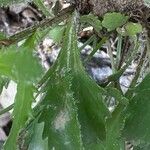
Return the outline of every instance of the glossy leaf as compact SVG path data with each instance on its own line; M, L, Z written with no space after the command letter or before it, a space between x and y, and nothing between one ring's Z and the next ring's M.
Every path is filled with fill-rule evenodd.
M105 128L104 124L106 116L110 116L108 110L103 102L102 98L101 89L97 85L87 74L84 70L83 66L80 59L79 50L77 46L77 40L74 23L72 20L71 23L68 23L63 41L62 49L55 63L52 68L49 72L49 77L44 88L45 94L42 104L46 108L41 112L40 121L45 121L44 134L44 138L48 137L49 145L49 149L53 148L60 149L77 149L83 149L83 146L87 147L93 144L101 148L101 140L105 140Z
M44 121L45 124L44 129L44 138L48 137L49 149L55 148L58 149L76 149L77 146L79 148L77 149L82 149L82 143L80 131L80 126L78 120L77 113L77 109L74 98L73 97L73 92L71 89L72 82L72 78L70 74L70 67L68 58L70 57L70 53L69 51L74 48L71 42L73 41L72 33L74 28L70 26L68 26L68 30L66 31L67 41L66 39L64 40L63 49L62 49L58 59L54 65L51 72L49 80L46 87L45 88L47 89L46 94L42 102L45 107L43 111L40 116L40 122ZM69 36L70 38L67 37Z
M81 130L84 146L86 148L93 144L99 146L101 146L101 142L106 139L105 125L105 121L106 117L109 117L109 113L104 103L102 98L102 94L101 90L92 79L91 80L84 71L83 73L80 69L80 73L78 72L76 72L74 79L73 89L75 94L74 93L76 101L77 100L79 120L81 125Z

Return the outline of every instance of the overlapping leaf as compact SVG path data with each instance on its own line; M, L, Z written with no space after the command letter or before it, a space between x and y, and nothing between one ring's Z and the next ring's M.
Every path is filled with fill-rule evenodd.
M56 62L50 71L49 78L44 88L45 94L42 104L45 107L40 116L40 122L45 121L44 134L44 138L48 137L49 145L49 149L53 148L60 149L83 149L83 146L88 149L88 146L95 145L98 147L101 147L101 140L105 140L105 128L104 124L106 116L109 116L109 113L102 99L101 89L95 83L85 72L80 59L79 51L77 45L77 40L74 23L73 21L68 24L63 42L63 46L59 56Z
M33 52L31 48L27 46L16 47L15 45L8 48L7 48L0 53L0 74L4 75L17 82L21 81L25 81L33 83L37 82L37 79L38 81L42 72L41 65L39 64L38 57L37 59L34 55L33 57Z
M0 53L0 74L5 76L12 80L16 81L18 85L17 86L17 93L15 98L15 102L13 114L13 123L11 131L9 136L8 139L5 144L4 149L9 150L16 150L17 141L17 137L20 129L23 128L31 112L31 106L33 99L33 95L35 91L35 89L33 85L37 83L42 74L42 68L38 61L38 60L33 54L33 50L34 40L31 40L31 37L29 41L29 38L26 43L20 47L12 46L4 50Z
M45 139L42 138L43 131L44 127L44 123L39 123L37 122L38 118L36 118L32 123L32 127L34 128L30 128L29 132L27 133L31 135L27 136L28 139L25 140L30 142L29 143L28 150L33 150L37 149L44 150L48 150L48 142L47 138ZM31 140L27 140L29 139L31 138ZM28 137L31 136L30 138ZM25 144L27 144L26 142Z

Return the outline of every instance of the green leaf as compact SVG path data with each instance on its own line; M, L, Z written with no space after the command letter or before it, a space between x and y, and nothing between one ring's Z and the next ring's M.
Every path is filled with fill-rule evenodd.
M43 150L48 150L48 141L47 139L43 139L42 136L44 127L44 123L38 123L37 120L39 118L35 119L33 123L32 124L33 129L32 127L30 130L28 129L29 134L32 134L29 136L31 136L29 142L28 150L34 150L38 149ZM29 138L29 137L25 137L28 138ZM27 138L26 140L28 140Z
M149 76L148 74L144 80L143 80L141 84L139 84L134 91L135 92L134 95L135 95L131 100L127 109L128 117L126 121L126 122L123 134L127 139L132 140L138 141L138 140L142 142L143 141L149 143L150 143L150 107L150 103L149 99L150 95L150 73Z
M48 137L48 141L49 149L55 148L58 149L83 149L82 144L80 129L80 127L77 114L77 108L75 100L73 96L73 92L71 89L72 81L72 77L70 73L70 60L67 59L72 55L68 52L74 48L72 43L74 39L74 34L72 34L74 28L73 27L69 25L66 32L66 38L64 38L63 48L62 49L57 61L56 62L52 68L50 73L50 77L47 83L45 88L46 90L46 94L43 100L41 105L45 106L44 107L44 110L42 110L39 121L44 123L44 132L43 136L44 138Z
M69 83L67 87L66 83L67 79L64 83L58 81L58 85L57 86L53 84L52 85L47 92L47 94L44 100L47 105L42 112L40 117L40 121L44 121L45 125L44 130L44 138L48 137L49 149L52 149L53 147L57 149L76 149L77 146L79 148L77 149L82 149L82 143L80 133L80 127L78 122L77 113L77 109L74 102L73 95L69 89Z
M125 25L125 29L127 33L127 35L132 36L136 35L137 33L141 33L142 31L142 25L138 23L134 23L130 22Z
M13 70L14 62L16 54L16 51L15 53L14 48L17 49L15 48L17 47L13 46L8 49L6 47L6 51L4 50L3 49L1 53L0 54L0 73L5 76L6 76L11 79L14 80L15 80L14 75L13 77L13 72L12 72Z
M121 132L123 129L125 122L125 108L127 107L123 106L125 105L119 104L113 112L112 115L112 117L107 119L106 122L106 144L105 142L106 148L104 149L109 150L117 150L124 149L123 137L122 139L121 134Z
M25 81L29 82L34 83L38 81L42 74L42 68L37 57L33 56L33 52L31 48L23 45L23 46L17 48L16 46L12 46L8 48L7 48L0 53L0 73L17 82L21 81ZM35 69L32 69L33 67ZM31 67L32 65L32 68Z
M34 89L32 85L24 83L25 82L20 82L17 86L17 92L15 100L15 104L13 114L14 118L13 119L13 124L8 138L4 146L4 150L15 150L17 149L16 144L17 146L17 138L19 131L19 130L23 128L27 120L29 115L31 112L31 104L33 100L33 97Z
M57 60L51 69L45 85L43 88L46 93L41 103L44 108L41 113L39 122L45 122L44 131L44 138L48 137L49 149L53 148L60 149L83 149L83 146L87 148L93 144L98 146L96 147L102 147L101 140L105 140L105 127L104 125L106 116L109 116L109 112L104 103L102 97L101 90L93 80L88 76L83 67L80 57L79 50L77 46L77 38L76 31L73 19L73 20L68 23L63 40L62 48Z
M42 69L41 65L40 65L37 57L33 56L33 54L32 50L27 47L21 47L20 50L20 52L16 53L16 60L14 66L14 76L15 76L17 80L21 81L25 81L33 83L37 83L37 82L40 78L42 74Z
M99 21L98 17L93 15L94 14L91 14L82 16L81 17L80 19L81 23L86 23L92 25L90 26L94 26L93 27L98 33L102 28L102 24L100 20Z
M92 144L101 146L101 142L106 139L105 122L106 117L109 117L109 113L103 101L102 95L102 91L101 90L96 84L86 73L81 71L81 68L80 71L76 72L74 79L73 88L76 101L77 99L78 109L79 121L81 125L81 130L83 143L85 148L87 148Z
M31 113L31 105L34 98L33 97L34 92L35 94L35 89L33 85L37 83L42 74L42 68L37 58L33 54L33 49L35 40L31 37L22 45L23 46L17 47L14 45L4 50L0 53L0 73L5 76L17 82L17 92L15 100L13 115L13 124L8 138L4 146L4 150L16 150L17 146L17 139L19 131L23 128L28 118Z
M105 90L107 92L104 93L105 95L114 97L117 102L123 105L128 105L129 101L128 99L124 97L118 89L111 87L106 87Z
M119 27L125 24L127 21L129 17L124 15L120 13L112 12L114 13L106 13L104 16L104 18L102 22L103 27L107 28L108 31L110 31L114 30Z

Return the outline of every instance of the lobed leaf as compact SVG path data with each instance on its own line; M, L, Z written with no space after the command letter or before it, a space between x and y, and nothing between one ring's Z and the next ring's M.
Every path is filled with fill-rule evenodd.
M49 149L53 148L60 149L83 149L83 146L87 148L93 144L97 147L102 147L101 140L105 140L105 127L104 125L106 116L109 116L109 112L104 103L103 104L101 89L97 85L87 74L84 70L83 66L81 62L80 57L79 50L77 46L77 38L73 19L66 27L65 35L63 41L62 49L55 63L49 72L49 76L46 82L44 87L45 95L41 103L45 109L41 112L39 121L45 123L44 130L44 138L48 137Z
M47 139L43 139L42 136L44 127L44 123L38 123L38 118L36 118L32 123L33 129L32 127L29 131L30 137L26 137L29 142L28 150L36 150L34 149L48 150L48 141Z
M38 61L37 57L33 56L33 52L32 50L34 46L34 41L31 36L22 46L18 47L18 48L14 45L1 52L0 55L1 60L0 61L0 73L5 76L17 82L17 92L15 100L13 115L13 124L8 138L4 146L4 149L9 150L16 150L17 148L17 139L19 131L23 128L28 118L31 113L31 105L34 98L33 99L33 95L35 92L35 88L32 84L36 84L42 73L42 68Z

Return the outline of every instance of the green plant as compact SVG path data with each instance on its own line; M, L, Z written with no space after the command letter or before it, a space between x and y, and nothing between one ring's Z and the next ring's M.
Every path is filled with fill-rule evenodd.
M131 22L130 17L118 12L106 13L101 19L92 14L80 16L74 5L61 11L56 15L50 13L43 4L42 0L33 0L46 16L50 16L41 22L18 33L12 36L8 37L1 33L0 38L0 44L1 48L0 57L0 62L1 88L10 80L17 82L17 92L14 104L1 111L0 115L13 108L13 124L8 138L4 145L5 150L27 149L31 150L38 149L42 150L59 149L70 150L75 149L116 150L125 149L125 141L132 141L136 149L150 149L150 106L149 102L150 90L150 72L146 74L140 83L138 83L146 59L149 52L149 39L148 35L142 50L140 49L141 43L139 36L143 31L143 24ZM84 63L90 60L91 58L104 43L109 43L109 39L113 33L118 36L117 50L117 55L115 59L110 48L109 52L113 74L107 78L104 82L99 85L89 77L84 68L80 58L80 50L88 44L93 43L93 50ZM35 47L39 41L46 36L49 36L61 46L61 51L54 65L45 73L37 58L34 54ZM120 78L131 63L136 57L136 55L140 50L141 56L138 62L136 72L130 86L126 92L123 92L119 83ZM92 25L94 29L94 35L80 48L78 48L77 41L77 33L79 29L79 24L82 26ZM115 101L114 110L110 112L108 101L113 100ZM40 100L33 108L32 106L39 94L43 94ZM126 41L131 41L132 44L130 49L126 48ZM18 47L17 42L23 40L23 44ZM6 2L1 0L0 2L5 6ZM64 25L59 25L62 21Z

